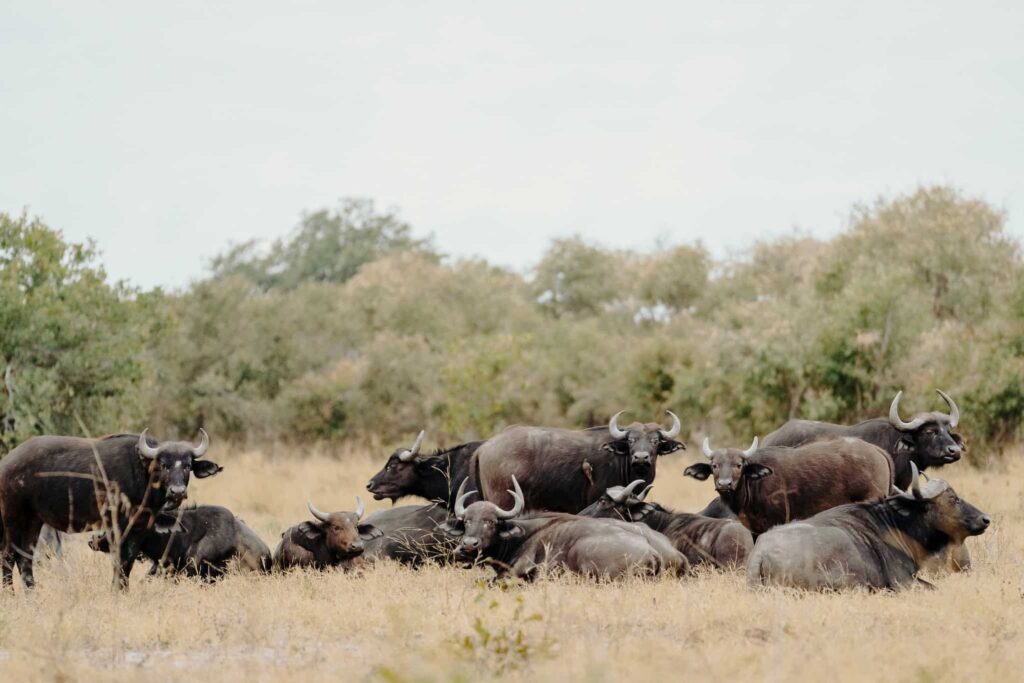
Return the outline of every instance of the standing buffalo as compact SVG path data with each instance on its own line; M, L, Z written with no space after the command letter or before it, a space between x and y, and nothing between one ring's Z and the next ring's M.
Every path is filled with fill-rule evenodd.
M269 549L256 533L225 507L211 505L203 505L192 508L182 509L170 514L177 522L171 530L163 531L153 528L145 531L139 547L140 554L152 562L150 576L162 569L212 580L223 576L230 560L236 559L240 567L252 571L268 572L271 567L271 554ZM88 544L94 551L111 552L110 533L105 531L92 538Z
M677 573L689 567L686 558L674 548L667 538L647 527L612 519L595 519L560 513L537 513L521 517L526 500L515 476L511 482L515 490L509 492L514 501L512 509L506 510L489 501L479 501L465 507L465 499L476 492L463 493L461 489L455 507L455 518L444 527L447 532L462 539L455 552L455 559L466 563L481 561L493 567L500 578L507 576L531 581L545 570L561 570L601 578L619 578L635 572L654 575L664 572Z
M443 505L450 511L454 505L455 493L464 480L471 478L471 486L475 486L472 480L473 455L484 441L470 442L436 452L430 455L420 455L419 451L425 432L421 431L411 448L396 450L389 458L383 469L370 479L366 488L378 500L388 498L393 501L406 496L418 496Z
M478 483L483 499L505 507L512 502L507 490L513 476L521 481L525 491L527 509L575 513L599 499L608 487L627 484L638 478L650 484L654 481L658 456L684 448L684 444L675 440L681 430L680 419L668 410L674 424L668 431L653 423L632 423L624 429L618 426L619 413L612 417L607 428L593 428L577 431L562 429L519 426L509 428L481 445L476 453Z
M959 497L945 481L935 478L920 486L916 466L912 462L910 491L890 496L881 501L850 504L828 510L806 520L777 527L759 537L748 562L747 574L749 585L781 585L813 590L839 589L863 586L873 589L897 589L913 583L923 563L954 544L961 545L966 537L983 533L992 521L988 516Z
M364 553L364 542L380 536L381 532L370 524L360 522L364 512L363 502L357 497L357 507L355 512L343 512L323 513L308 501L307 506L315 521L303 522L286 530L273 556L274 565L282 569L294 567L311 567L319 569L338 566L348 570L358 566L358 558Z
M146 435L122 434L96 439L50 436L33 437L16 448L0 461L0 517L3 527L3 579L5 586L12 583L15 563L26 587L34 586L32 552L43 524L70 532L79 532L101 526L111 530L120 542L120 559L115 570L114 581L120 588L127 588L130 571L149 527L156 523L156 514L175 510L186 497L190 474L202 479L216 474L223 469L213 462L201 460L210 445L206 431L201 430L202 440L197 447L185 442L157 442Z
M747 451L729 448L712 451L708 439L704 439L703 450L709 462L691 465L683 473L702 481L711 477L720 498L756 536L774 526L798 519L806 518L833 507L852 502L881 499L892 490L893 464L887 454L877 447L855 438L846 438L817 442L796 448L767 447L759 449L756 436Z
M936 390L949 407L950 413L933 412L919 413L908 422L904 422L899 415L899 404L902 392L897 393L890 407L888 419L876 418L849 426L806 420L791 420L765 438L764 445L797 447L818 440L848 436L862 439L883 449L891 456L895 464L895 484L903 490L910 484L912 462L920 472L930 467L939 467L959 460L965 448L964 439L954 431L960 421L960 411L954 400L941 390Z
M734 568L744 566L753 544L751 532L736 520L710 518L697 514L670 511L655 503L645 502L645 498L651 488L650 484L638 495L635 490L644 484L642 480L636 480L626 487L611 487L603 497L578 514L583 517L612 518L641 523L665 535L686 558L691 565L709 564L713 566Z
M394 507L372 513L366 518L365 523L373 525L382 535L365 542L364 560L387 558L415 567L429 561L444 563L450 562L455 546L450 536L438 528L448 520L449 512L445 507L435 504Z

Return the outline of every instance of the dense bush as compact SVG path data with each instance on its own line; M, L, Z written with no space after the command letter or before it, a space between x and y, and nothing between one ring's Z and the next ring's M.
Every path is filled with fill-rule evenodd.
M883 414L897 389L906 390L906 411L937 406L934 387L944 388L962 403L965 432L984 456L1019 438L1024 407L1024 283L1019 245L1005 233L1003 213L945 186L853 208L848 228L830 241L798 236L754 244L740 257L716 263L700 245L660 245L645 253L609 250L578 237L556 241L526 277L479 262L447 259L391 212L379 212L367 201L346 201L336 210L308 214L292 235L264 248L248 243L212 260L211 274L182 293L144 295L107 282L89 246L63 244L58 233L28 220L2 217L0 339L9 375L2 426L5 444L41 431L79 432L75 414L96 432L140 426L145 419L163 432L189 434L202 425L222 438L284 441L343 440L404 441L423 427L439 442L479 437L516 422L577 426L599 423L621 408L638 418L655 419L668 407L680 414L688 431L712 433L717 440L744 443L795 416L846 422Z

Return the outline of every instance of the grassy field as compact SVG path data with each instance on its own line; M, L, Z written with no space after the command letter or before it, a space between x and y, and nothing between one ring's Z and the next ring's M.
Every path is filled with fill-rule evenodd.
M27 595L20 589L0 595L0 680L247 681L290 679L309 681L559 680L858 681L875 678L891 681L1015 681L1024 669L1024 463L1015 455L1005 469L980 471L958 464L943 472L961 495L993 516L994 526L982 537L969 540L975 566L971 573L936 578L936 592L917 589L898 594L799 594L783 591L750 592L740 574L708 572L693 578L601 584L566 578L502 590L481 585L490 572L432 568L415 572L393 564L379 565L360 575L309 572L278 576L231 575L216 585L146 578L143 564L136 568L130 594L111 592L109 561L75 538L64 558L37 565L38 590ZM354 453L337 460L316 455L298 459L214 450L210 457L227 467L220 476L192 483L192 501L227 505L275 546L282 529L306 518L307 497L323 510L349 509L380 461ZM682 509L698 509L711 498L712 486L680 475L692 455L665 457L651 499ZM389 504L367 501L370 509Z

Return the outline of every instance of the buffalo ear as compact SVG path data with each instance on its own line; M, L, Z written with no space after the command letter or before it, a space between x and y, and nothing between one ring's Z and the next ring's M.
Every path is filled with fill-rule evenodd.
M503 540L510 540L520 538L525 535L525 530L520 526L509 522L497 535Z
M966 451L967 449L966 443L963 437L959 433L950 432L951 438L959 445L962 450Z
M749 463L743 466L743 476L752 479L758 479L769 475L773 473L773 469L767 466L757 463Z
M707 463L697 463L687 467L684 471L684 476L689 476L701 481L708 479L712 475L713 471L711 465Z
M217 474L223 470L223 467L211 461L203 460L193 460L192 467L192 474L198 478L206 478Z
M365 541L369 541L383 536L383 532L378 528L371 524L360 524L357 528L361 540Z
M456 537L464 535L465 530L461 523L456 520L442 523L437 526L437 529L448 535Z
M666 455L677 451L686 449L685 443L672 440L667 441L663 441L659 444L658 449L659 455Z
M608 442L602 446L602 449L617 455L624 456L629 456L629 448L626 442L617 440L617 441Z
M908 452L912 452L915 448L914 442L911 438L907 436L903 436L897 441L896 446L896 451L899 453Z
M886 498L886 503L897 513L905 517L910 515L913 510L919 506L920 502L904 495L897 495Z

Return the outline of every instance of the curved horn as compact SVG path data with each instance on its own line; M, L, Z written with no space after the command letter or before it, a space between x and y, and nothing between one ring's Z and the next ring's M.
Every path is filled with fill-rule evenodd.
M628 485L624 487L615 487L609 488L606 492L609 497L617 504L624 504L630 497L635 495L635 489L646 482L642 479L636 479ZM616 490L614 494L611 491Z
M421 430L414 442L411 448L401 451L398 456L401 462L411 462L418 453L425 435L425 430Z
M921 500L923 497L920 489L919 480L919 472L916 463L910 462L912 475L911 482L909 489L915 499Z
M898 409L902 391L898 391L890 407L889 416L890 423L900 431L912 431L917 429L925 423L925 418L917 418L909 422L905 422L900 418Z
M365 509L364 504L360 497L356 496L357 505L355 510L356 520L357 522L362 519Z
M148 446L147 438L148 427L139 435L138 449L141 455L149 459L155 459L159 452L159 447L155 448Z
M646 486L643 491L640 492L636 497L639 502L643 502L648 494L653 488L653 483Z
M671 440L678 436L681 431L681 422L678 416L670 410L666 410L666 413L672 417L673 421L673 426L668 431L660 430L663 438Z
M713 451L710 446L709 436L705 438L702 444L702 449L706 457L710 459L713 455Z
M941 390L937 389L937 393L942 397L947 404L950 410L949 417L951 428L956 428L960 418L960 412L958 407L951 397Z
M743 457L746 458L750 457L757 450L759 441L758 436L755 435L752 442L750 447L747 450L743 452Z
M201 439L200 444L192 448L193 457L197 459L202 457L207 452L209 445L209 438L207 432L202 428L200 428Z
M455 514L458 519L463 519L466 509L464 504L464 500L477 492L475 491L465 492L466 485L468 481L468 477L461 482L457 495L454 510Z
M521 487L513 474L512 481L514 489L508 491L513 495L515 502L511 510L505 511L498 508L497 513L498 519L510 519L516 517L521 514L525 506L525 499Z
M309 511L314 517L320 521L325 522L329 522L329 515L319 510L309 501L307 501L307 507Z
M609 423L609 433L616 439L621 439L626 437L628 433L618 427L618 418L627 411L623 410L615 414L611 419Z

